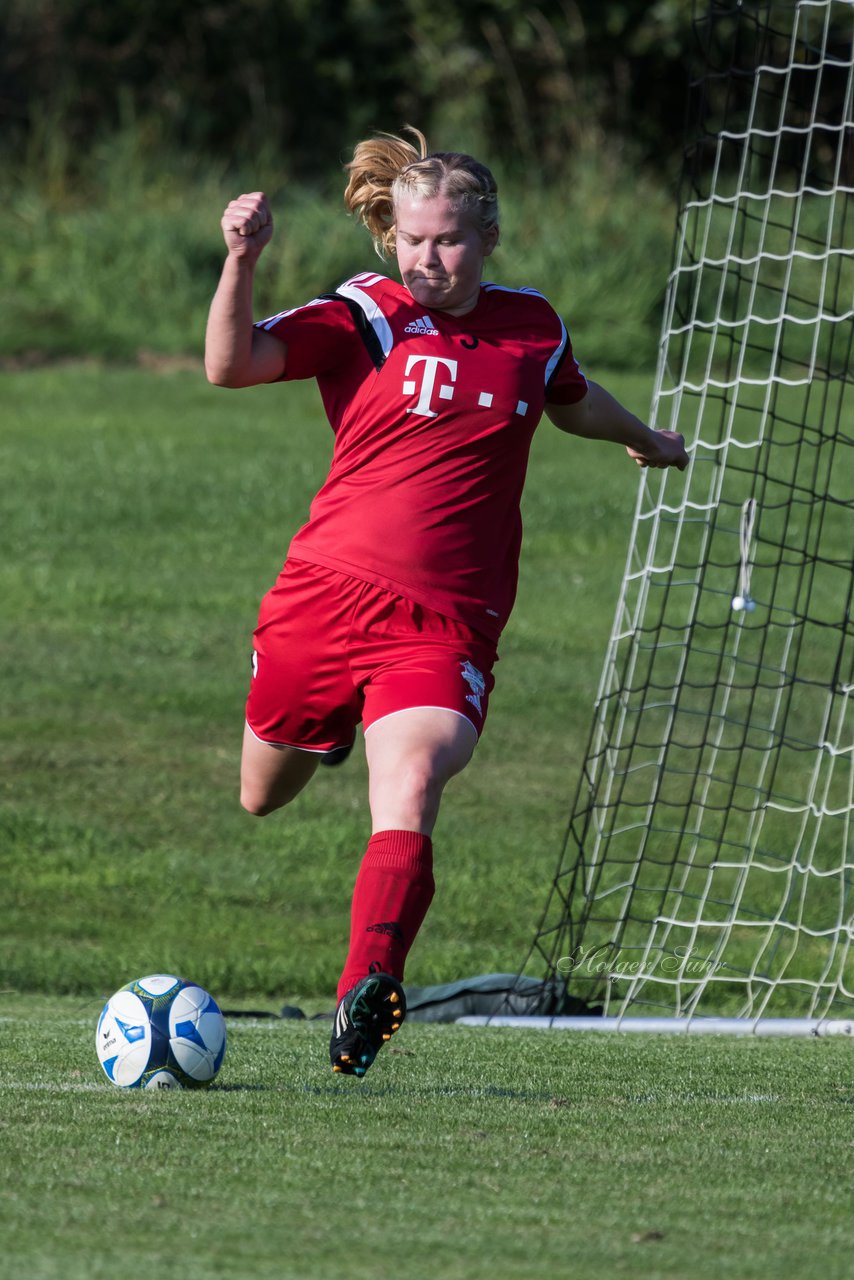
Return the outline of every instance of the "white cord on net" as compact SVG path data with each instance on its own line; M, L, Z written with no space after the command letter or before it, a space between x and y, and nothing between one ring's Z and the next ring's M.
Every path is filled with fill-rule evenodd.
M751 564L750 559L751 545L756 514L756 500L750 497L742 504L739 538L740 549L739 594L732 599L732 609L737 612L753 612L757 605L750 595Z

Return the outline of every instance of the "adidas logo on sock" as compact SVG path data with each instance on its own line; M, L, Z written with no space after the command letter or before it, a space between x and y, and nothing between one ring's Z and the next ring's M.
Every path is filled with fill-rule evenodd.
M434 327L431 319L428 315L424 315L406 326L404 332L408 334L416 334L422 336L439 336L439 331Z
M403 933L398 921L392 921L390 922L380 922L367 926L366 931L380 934L391 937L397 941L403 942Z

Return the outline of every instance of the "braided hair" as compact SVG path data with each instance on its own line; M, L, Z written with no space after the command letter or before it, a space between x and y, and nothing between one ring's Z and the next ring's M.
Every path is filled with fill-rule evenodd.
M469 214L483 235L499 222L496 182L490 170L471 156L463 153L441 152L430 153L423 133L409 125L405 131L413 137L417 145L397 135L382 132L357 144L351 161L345 166L349 179L344 195L345 206L367 227L379 255L384 258L395 251L395 202L401 198L428 199L440 195L448 199L453 207Z

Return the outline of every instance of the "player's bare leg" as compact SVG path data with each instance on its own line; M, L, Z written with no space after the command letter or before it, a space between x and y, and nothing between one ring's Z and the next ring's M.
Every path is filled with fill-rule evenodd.
M304 788L315 772L321 757L320 753L309 752L286 746L278 747L260 741L252 732L245 724L241 765L241 805L254 816L264 816L289 803Z
M453 711L440 708L410 708L385 717L373 724L365 733L366 753L370 777L370 803L374 833L390 830L417 831L430 837L437 817L442 793L446 783L467 765L477 742L477 732L471 722Z

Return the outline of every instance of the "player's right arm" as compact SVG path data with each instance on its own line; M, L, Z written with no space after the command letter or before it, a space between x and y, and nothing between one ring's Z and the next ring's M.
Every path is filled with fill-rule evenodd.
M232 388L246 387L274 381L284 374L287 349L285 344L268 332L253 328L253 292L254 272L260 255L273 233L272 217L264 192L255 192L242 195L229 203L220 222L228 252L217 289L211 304L207 325L205 347L205 367L208 380L215 385Z

